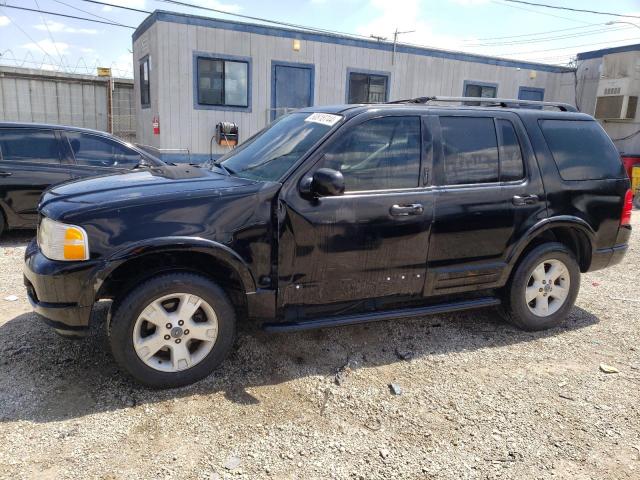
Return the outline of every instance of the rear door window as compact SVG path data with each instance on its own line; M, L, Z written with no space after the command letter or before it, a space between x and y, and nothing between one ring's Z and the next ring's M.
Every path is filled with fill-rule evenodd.
M444 184L449 185L456 185L499 182L499 163L498 146L493 118L481 117L440 117L444 155Z
M75 158L76 164L80 165L98 167L132 168L139 164L141 157L139 153L113 140L97 135L75 132L66 132L67 137Z
M539 124L562 178L566 180L588 180L612 178L623 178L625 174L618 151L605 132L596 121L584 120L540 120Z
M496 120L500 142L499 152L500 160L500 180L504 182L520 180L524 178L524 168L521 147L513 125L510 121L501 119Z
M0 158L6 162L22 162L55 164L59 164L61 157L60 144L54 130L42 129L16 128L9 128L5 129L0 129Z

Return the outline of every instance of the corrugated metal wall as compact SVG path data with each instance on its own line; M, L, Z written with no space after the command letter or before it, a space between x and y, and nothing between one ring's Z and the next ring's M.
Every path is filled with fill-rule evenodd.
M157 21L134 41L134 71L136 75L136 89L135 100L138 122L138 137L141 142L163 149L188 149L193 154L208 154L210 140L216 124L221 121L230 121L239 124L241 141L246 139L268 123L268 113L271 106L271 60L315 64L314 106L346 103L347 69L390 72L390 99L406 98L428 95L462 95L464 80L498 83L497 96L517 98L519 86L545 88L545 99L574 103L574 80L572 71L563 73L519 68L415 54L397 53L392 63L392 52L382 50L317 41L300 40L300 51L294 51L291 38L191 24ZM251 57L251 112L195 109L193 100L194 80L193 52ZM146 54L151 60L151 106L144 109L140 108L137 64ZM159 136L152 133L152 118L159 116L161 127ZM224 153L225 149L215 145L214 154Z
M30 69L1 66L0 71L0 121L37 122L76 126L110 132L109 113L108 81L106 78L83 75L68 74ZM113 133L127 140L131 141L135 139L135 107L133 103L133 80L119 79L114 82L114 89L112 98L113 118Z

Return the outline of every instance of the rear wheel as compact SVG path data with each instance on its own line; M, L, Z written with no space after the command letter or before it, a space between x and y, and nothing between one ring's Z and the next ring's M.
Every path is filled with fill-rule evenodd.
M633 204L634 205L636 209L640 209L640 190L635 192L637 193L634 195Z
M155 277L136 288L116 306L109 329L109 335L112 352L119 365L137 380L149 386L161 388L177 387L195 382L210 374L227 356L232 347L235 333L235 312L224 291L214 283L198 275L182 273L176 273Z
M0 235L1 237L4 232L6 227L6 221L1 207L0 210Z
M520 328L527 330L542 330L558 326L564 320L574 304L579 290L580 280L580 270L573 253L562 244L553 242L541 245L529 252L516 268L510 283L507 288L504 300L503 308L509 321Z

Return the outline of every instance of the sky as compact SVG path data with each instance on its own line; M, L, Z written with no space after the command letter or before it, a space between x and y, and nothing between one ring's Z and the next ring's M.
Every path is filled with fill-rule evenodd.
M537 2L567 7L603 11L639 17L627 18L550 9L496 0L181 0L190 3L217 9L234 14L247 15L368 37L372 35L392 40L396 29L403 33L398 36L398 42L537 62L566 65L580 52L640 42L640 0L541 0ZM132 77L131 39L132 29L95 23L9 8L10 5L107 21L137 27L148 15L80 0L1 0L0 5L0 64L67 71L77 73L95 73L97 66L111 67L115 76ZM162 9L212 17L248 21L233 16L176 5L159 0L104 0L104 2L144 10ZM632 22L611 24L607 22Z

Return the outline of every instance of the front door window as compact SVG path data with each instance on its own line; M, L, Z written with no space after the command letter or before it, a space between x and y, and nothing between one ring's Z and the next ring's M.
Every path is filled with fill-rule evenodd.
M345 192L413 188L418 186L420 163L420 138L421 134L420 117L406 117L393 116L373 119L357 125L344 135L326 151L321 166L340 171L345 179Z

